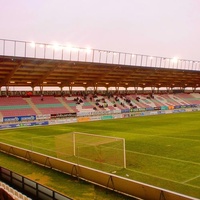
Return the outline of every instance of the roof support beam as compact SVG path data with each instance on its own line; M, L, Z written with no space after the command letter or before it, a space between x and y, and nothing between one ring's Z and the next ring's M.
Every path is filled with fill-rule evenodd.
M112 68L106 72L102 74L102 75L98 77L93 81L97 82L95 83L102 82L100 81L112 72L117 68L119 67L117 66L113 68Z
M12 71L8 74L0 84L0 88L2 86L9 85L10 81L12 77L19 68L21 67L22 63L21 61L19 64L14 67Z
M53 73L55 69L59 67L59 65L56 65L53 67L47 72L42 76L44 77L39 78L36 82L32 83L33 88L34 87L40 85L42 84L40 83L43 83L46 78L51 74Z
M86 66L86 67L80 70L76 70L78 71L76 74L75 73L73 78L69 80L64 82L63 84L62 82L62 86L63 88L66 84L70 84L75 82L83 73L84 72L88 70L88 66Z

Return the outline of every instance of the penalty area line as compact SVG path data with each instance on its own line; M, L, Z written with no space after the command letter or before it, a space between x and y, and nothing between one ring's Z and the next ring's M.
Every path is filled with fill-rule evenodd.
M192 164L196 165L200 165L200 163L195 162L191 161L184 160L173 158L172 158L161 156L150 154L139 152L126 150L126 152L135 153L136 154L148 156L153 157L160 158L168 160L175 161L179 162Z
M187 183L198 178L200 178L200 175L199 175L195 177L194 177L184 181L184 182L181 183Z
M187 186L188 186L196 188L200 188L199 186L197 186L189 184L182 182L174 181L176 180L168 179L163 177L157 176L150 174L142 172L139 171L126 168L126 170L134 172L145 175L156 178L163 180L170 181L177 184L181 184Z

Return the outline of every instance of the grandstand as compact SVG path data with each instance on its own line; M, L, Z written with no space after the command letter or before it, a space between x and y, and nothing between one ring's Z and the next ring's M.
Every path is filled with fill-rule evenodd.
M150 114L159 114L172 113L176 110L180 111L198 111L200 106L200 95L199 91L200 71L200 62L188 60L180 59L175 60L171 58L159 57L120 52L112 52L103 50L91 49L66 49L65 46L61 46L56 50L53 45L47 44L39 44L22 41L4 40L0 40L0 120L1 124L14 123L32 121L49 121L62 118L66 119L77 118L90 115L101 116L109 114L114 118L115 114L120 114L121 118L133 115L122 113L142 112L146 112ZM30 91L14 91L10 89L13 87L27 87ZM47 87L53 87L60 88L60 90L48 92L44 90ZM77 92L73 91L74 86L84 88L84 90ZM80 118L80 122L88 119ZM104 92L99 88L105 88ZM110 88L115 88L115 90L110 90ZM119 90L123 87L123 91Z
M12 96L6 97L2 96L0 99L0 117L27 116L35 115L56 114L73 113L86 112L90 112L95 113L95 111L105 111L109 112L115 111L119 111L127 109L135 109L133 110L142 109L149 109L151 110L155 108L158 110L165 109L172 109L181 107L197 107L200 103L200 93L181 93L179 94L155 94L152 98L150 95L140 94L115 95L111 97L99 95L96 95L96 97L91 99L89 94L87 98L81 96L61 97L47 96L43 96L43 100L41 100L41 97L36 95L37 96L20 97Z

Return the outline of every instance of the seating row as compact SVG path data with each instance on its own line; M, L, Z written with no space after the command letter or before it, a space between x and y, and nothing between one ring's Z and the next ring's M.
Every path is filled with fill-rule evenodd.
M118 95L109 96L97 95L93 96L91 95L85 96L65 97L43 96L32 96L27 98L17 97L0 97L0 116L6 117L13 116L35 115L50 114L68 113L79 112L83 112L97 110L117 110L135 108L144 108L166 106L184 105L193 104L200 104L200 94L198 93L185 94L186 93L174 94L138 95L134 94L124 95Z
M25 195L24 195L20 192L19 192L8 185L0 181L0 188L2 188L4 192L6 192L9 198L10 196L10 199L17 200L31 200L31 198L29 198Z

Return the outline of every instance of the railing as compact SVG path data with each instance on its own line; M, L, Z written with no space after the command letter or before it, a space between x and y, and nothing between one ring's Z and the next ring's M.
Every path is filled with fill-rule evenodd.
M9 184L18 189L22 192L26 194L31 197L31 198L40 200L41 199L56 200L60 199L65 200L72 200L72 199L66 196L42 185L36 182L22 176L21 175L11 171L8 169L1 167L0 168L0 180L4 181ZM15 195L16 199L25 199L30 200L30 198L21 198L25 195L22 195L22 193L16 191L11 188L6 192L11 192L11 194Z
M56 44L50 44L21 41L12 40L0 39L0 55L5 56L12 56L30 58L48 59L72 61L91 62L99 63L114 64L132 66L150 67L159 68L178 69L191 70L200 71L200 61L189 60L176 58L177 57L171 58L154 56L137 54L120 52L103 50L95 49L74 47Z

